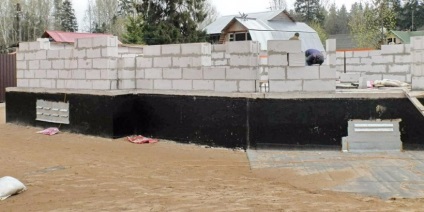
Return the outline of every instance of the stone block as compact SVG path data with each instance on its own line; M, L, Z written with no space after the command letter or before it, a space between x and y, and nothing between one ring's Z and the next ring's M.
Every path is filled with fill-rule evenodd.
M368 71L371 73L387 73L388 65L373 65L371 69Z
M141 79L137 79L136 82L136 89L138 89L153 90L154 88L154 84L153 80Z
M135 70L121 69L119 70L118 71L118 78L121 79L135 79L136 77L136 72Z
M65 68L65 65L64 60L53 60L52 63L52 69L60 70Z
M75 40L75 47L78 48L92 48L93 44L93 39L91 38L80 38Z
M301 53L302 51L302 42L299 40L268 40L268 44L267 42L268 48L268 55L274 54L289 53Z
M302 91L303 88L302 87L303 81L301 80L283 80L285 81L277 80L270 80L269 83L269 91L274 93L275 92L295 92Z
M225 52L212 52L211 58L214 59L224 59L225 57Z
M372 56L373 63L376 64L390 64L394 63L394 56L392 55L386 55L382 56Z
M93 68L93 63L92 59L78 59L78 68L81 69L89 69Z
M193 90L202 91L213 91L214 89L214 81L212 80L193 80Z
M326 51L329 52L336 52L336 39L327 39L326 42Z
M220 60L213 60L213 64L211 65L216 66L229 66L229 59L222 59Z
M238 90L237 81L230 81L220 80L216 80L215 83L215 91L218 92L237 92Z
M72 75L72 79L86 79L86 71L84 70L78 69L74 69L76 70L71 70Z
M412 79L412 90L420 90L420 91L424 90L424 76L413 76Z
M336 89L336 81L334 80L304 80L303 85L303 91L310 92L327 92L335 91Z
M162 56L171 55L180 55L181 53L181 44L171 44L169 45L163 45L161 46L162 50L162 54L161 54Z
M28 61L17 61L17 70L24 70L28 69L27 62Z
M183 68L183 79L203 79L203 72L201 68Z
M47 78L47 71L45 70L36 70L34 73L35 77L34 75L34 78L42 79ZM48 77L51 78L53 77Z
M20 51L16 52L16 59L17 61L21 61L25 60L25 54L22 52L18 52Z
M93 89L98 90L111 90L111 82L108 80L94 80L93 83Z
M191 90L193 89L193 85L191 84L193 84L192 80L172 80L172 89L175 90Z
M74 58L80 59L84 59L87 58L86 49L74 49L73 56L74 54ZM56 55L54 54L52 53L52 55ZM57 49L56 51L58 51Z
M333 68L329 66L325 66L321 65L323 66L319 66L319 78L322 79L336 79L336 68Z
M19 79L18 77L17 82L17 87L29 87L29 80L27 79Z
M55 79L59 78L59 71L57 70L47 70L46 73L46 78L51 79Z
M412 56L410 55L395 55L395 63L397 64L402 63L406 63L408 64L412 62Z
M254 80L258 79L258 69L254 68L234 68L232 67L226 70L226 79L229 80Z
M73 57L73 49L62 49L58 50L59 52L59 58L64 59L69 59Z
M105 36L103 37L97 37L93 38L93 42L92 47L117 47L118 45L118 40L116 36Z
M227 51L225 52L232 54L259 54L260 51L259 44L257 41L238 41L236 42L228 42L226 43L227 47Z
M97 69L101 69L114 68L114 61L107 58L95 58L97 59L92 59L92 68ZM133 66L135 65L135 61L133 60L134 62L132 68L136 68Z
M46 60L47 58L47 50L40 50L36 51L35 55L35 59L38 60Z
M276 67L288 66L288 55L286 53L282 53L280 54L276 54L268 55L268 66L278 66Z
M251 80L241 80L243 81L239 81L238 86L238 91L241 92L247 92L251 93L256 91L256 82Z
M286 68L284 67L270 67L268 70L268 79L271 80L282 80L286 79Z
M29 79L29 87L36 88L40 87L40 79Z
M78 67L78 60L76 59L71 59L69 60L64 60L64 69L77 69Z
M120 79L118 85L119 83L119 89L123 90L128 89L135 89L136 87L136 80L134 79Z
M216 44L212 45L212 48L213 52L224 52L228 49L227 48L226 44Z
M289 53L288 56L288 66L295 67L304 67L306 63L305 53Z
M195 56L204 55L208 55L210 56L212 51L212 47L210 43L190 43L186 44L181 44L181 51L182 55L197 55Z
M226 68L207 67L206 67L202 69L203 71L203 79L210 80L225 80L225 75L226 77L225 71L226 73Z
M136 57L136 67L139 68L152 68L153 66L153 58L140 57Z
M81 89L91 90L93 86L93 84L92 80L77 80L77 85L78 87L76 88Z
M150 46L143 46L143 55L146 56L160 56L161 54L161 45L152 45Z
M419 50L424 50L424 37L420 36L418 37L411 37L410 39L411 49L412 51Z
M40 68L39 65L40 65L38 60L33 60L35 61L29 61L28 64L28 69L32 70L36 70Z
M346 60L346 64L353 65L361 64L360 58L347 58Z
M137 69L135 72L135 78L137 79L141 79L145 78L145 69Z
M403 75L387 74L383 74L383 79L399 80L400 81L405 82L407 81L406 76L407 75Z
M163 77L163 73L161 68L152 68L150 69L145 69L145 79L162 79Z
M400 65L394 64L392 65L388 65L388 72L391 73L401 73L405 74L406 73L410 73L410 67L409 63L408 65Z
M417 76L424 76L424 65L420 64L412 64L411 71L412 75Z
M101 50L100 48L95 48L97 49L88 48L90 49L86 49L86 57L89 58L100 58L102 57Z
M153 67L158 68L167 68L172 67L172 58L170 57L157 57L153 58Z
M164 68L163 71L163 78L166 79L182 79L182 68Z
M374 61L370 58L360 58L360 64L362 64L371 65L373 62Z
M20 41L19 46L18 52L22 52L29 51L30 49L30 47L29 42L21 42Z
M93 70L87 70L86 73L86 79L101 79L101 72L100 70L96 70L92 69Z
M371 72L372 69L373 71L373 66L369 64L364 64L366 65L359 64L361 65L351 66L354 68L350 71L357 72ZM383 68L385 67L381 66L380 65L380 70L382 71L384 70Z
M72 70L58 70L58 78L61 79L71 79L72 77ZM86 78L84 77L80 78L82 79Z
M16 74L17 79L21 79L24 78L24 70L18 70L17 69Z
M56 80L52 79L40 79L40 87L45 88L56 88Z
M382 45L381 48L381 53L382 55L393 54L404 54L405 52L405 45L401 44L397 44L399 45Z
M118 55L118 48L116 47L104 47L102 48L101 49L101 56L104 57L118 57L119 53Z
M287 70L287 79L291 80L302 79L319 79L319 67L318 65L313 65L315 66L294 67L288 67Z
M108 69L104 69L106 70L101 70L101 79L108 79L106 80L118 79L118 71L113 69L114 70Z
M121 69L135 69L136 65L136 59L132 57L128 57L130 58L122 58L118 59L118 68Z
M157 90L171 90L172 88L172 80L154 80L154 89Z
M231 55L230 62L230 66L239 67L254 67L259 65L259 60L258 56L250 55L239 55L233 54L235 55Z
M369 51L355 51L350 53L353 53L352 57L357 58L369 57L371 56Z

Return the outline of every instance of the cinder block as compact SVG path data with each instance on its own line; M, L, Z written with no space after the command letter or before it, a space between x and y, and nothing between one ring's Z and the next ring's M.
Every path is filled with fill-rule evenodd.
M119 85L119 89L123 90L130 89L135 89L136 87L136 80L134 79L123 79L121 80L120 78L118 85Z
M230 66L239 67L255 67L259 65L259 60L258 56L250 55L231 55L230 62Z
M56 80L50 79L40 79L40 87L45 88L56 88Z
M383 78L382 79L382 74L374 74L368 73L365 75L364 76L365 79L374 81L377 80L382 80Z
M181 44L181 51L182 55L206 55L210 56L212 51L212 47L210 43L191 43L189 44Z
M408 64L412 62L412 56L410 55L395 55L395 62L396 64L403 63L408 63Z
M270 67L268 70L268 79L273 80L282 80L286 79L286 68L284 67Z
M65 85L65 80L56 80L56 88L59 89L65 89L66 88Z
M106 36L104 37L97 37L93 38L93 46L91 47L117 47L118 45L118 40L116 36Z
M407 82L406 75L402 75L388 74L383 74L383 79L385 79L398 80L403 82Z
M349 71L357 72L371 72L371 71L373 68L373 66L369 64L370 65L362 65L350 66L353 67L351 70L348 71L351 72ZM381 66L380 68L382 68Z
M216 44L212 45L212 48L213 52L224 52L228 49L227 48L226 44Z
M269 91L272 92L295 92L302 91L302 80L287 80L283 81L277 80L270 80L269 83Z
M237 81L232 81L216 80L215 83L215 91L218 92L237 92L238 90Z
M37 60L33 60L35 61L29 61L28 64L28 68L31 70L35 70L39 69L39 61Z
M47 70L46 73L46 75L47 73L46 78L51 79L55 79L59 78L59 71L57 70Z
M157 90L171 90L172 88L172 80L154 80L154 89Z
M225 52L232 54L259 54L260 51L259 44L257 41L238 41L236 42L230 42L226 43L227 47L227 51Z
M64 67L64 60L53 60L52 63L52 68L57 70L64 69L65 65Z
M302 51L302 44L300 40L268 40L268 53L269 55L273 54L288 53L301 53Z
M149 90L153 90L154 88L153 80L139 79L137 79L136 82L136 89L142 89Z
M29 42L21 42L19 43L19 47L18 51L21 52L29 51L30 49L30 47Z
M122 58L118 59L118 68L123 69L121 68L130 69L135 69L136 65L136 59L131 57L127 58Z
M300 79L319 79L319 66L315 65L314 66L296 67L288 67L287 70L287 79L291 80Z
M137 68L152 68L153 66L153 58L140 57L136 57L136 64Z
M59 51L59 58L65 59L69 59L73 57L73 49L62 49L60 50Z
M28 69L27 62L28 61L17 61L17 70L24 70Z
M93 45L93 39L91 38L80 38L75 40L75 44L76 48L91 48Z
M289 53L288 56L288 65L292 67L304 67L306 63L306 61L305 54L303 53Z
M153 66L156 68L167 68L172 67L172 58L170 57L155 57L153 60Z
M89 69L93 68L93 60L91 59L78 59L78 68L81 69Z
M193 90L204 91L213 91L214 89L214 81L212 80L193 80Z
M336 52L336 39L327 39L326 42L326 51L329 52Z
M135 72L135 78L137 79L141 79L145 78L145 70L143 69L137 69Z
M222 59L220 60L213 60L213 64L211 65L216 66L229 66L229 59Z
M371 73L387 73L387 66L389 65L373 65L371 69L368 71Z
M41 43L37 41L33 42L29 42L29 51L36 51L42 49L41 47Z
M17 61L21 61L25 60L25 54L19 51L17 52L16 53L16 59Z
M370 57L371 56L369 51L353 51L355 52L351 52L353 53L353 57L358 58L366 57ZM378 55L380 55L379 53Z
M86 49L86 54L87 58L100 58L102 56L101 53L101 49L97 48L96 49L88 48L90 49Z
M35 75L34 77L39 79L43 79L47 77L47 71L45 70L37 70L35 71Z
M38 50L36 53L35 59L38 60L43 60L47 59L47 50Z
M319 78L322 79L334 79L335 81L336 77L336 69L329 66L319 66Z
M78 81L74 80L64 80L64 88L69 89L78 89Z
M160 68L153 68L149 69L145 69L145 79L162 79L163 77L162 73L162 69Z
M181 44L173 44L171 45L163 45L161 46L162 50L162 54L161 54L162 56L167 55L180 55L181 53Z
M424 90L424 76L413 76L412 79L412 90Z
M361 76L361 74L359 73L341 73L340 76L340 82L349 83L354 82L358 82Z
M77 69L78 67L78 60L74 59L69 59L71 60L64 60L64 69Z
M72 71L70 70L59 70L58 73L58 78L61 79L71 79L72 77ZM83 79L86 77L81 78Z
M226 79L229 80L254 80L258 79L258 69L246 68L231 68L226 70Z
M388 68L388 72L391 73L401 73L405 74L406 73L410 73L410 67L409 63L408 65L402 65L392 64L394 65L389 65Z
M347 58L346 60L346 64L353 65L361 64L360 58Z
M288 55L284 53L280 53L282 54L273 54L268 56L268 66L278 66L276 67L288 66Z
M93 83L93 89L98 90L111 90L111 84L109 80L94 80Z
M405 52L405 46L401 44L397 44L399 45L382 45L381 47L381 51L382 55L391 54L404 54Z
M329 91L327 92L335 91L336 89L336 81L334 80L304 80L303 85L303 91L312 92L324 92Z
M77 80L77 89L85 89L89 90L92 89L93 85L93 82L90 80Z
M214 59L221 59L225 58L225 52L212 52L211 58Z
M336 54L331 54L327 55L327 57L324 62L326 62L324 63L330 66L334 66L337 65L337 61Z
M151 46L143 46L143 52L144 56L160 56L161 54L161 45L153 45Z
M210 67L206 67L204 68L203 69L203 79L210 80L225 80L226 78L226 68L220 68Z
M373 62L374 61L370 58L360 58L360 64L362 64L371 65Z
M101 70L101 79L108 79L106 80L118 79L118 71L115 69L104 69L106 70Z
M172 80L172 89L177 90L192 90L193 88L192 84L192 80Z
M73 55L74 53L74 58L80 59L84 59L87 58L86 49L74 49ZM49 59L49 54L50 50L48 53L48 57ZM56 55L54 54L52 53L52 55ZM54 57L51 58L54 59ZM51 51L53 51L52 49ZM57 49L56 51L58 51Z
M183 68L183 79L203 79L203 72L201 68Z
M118 57L119 53L118 55L118 48L116 47L104 47L102 48L101 49L101 56L104 57Z
M411 37L410 39L411 49L412 51L417 50L424 50L424 37L418 36L420 37Z
M118 78L121 79L134 79L136 78L136 74L135 70L120 69L122 70L118 70Z
M72 79L86 79L86 72L85 70L77 69L75 70L73 70L71 71L72 75Z
M36 88L40 87L40 79L29 79L29 87Z
M29 80L27 79L17 79L17 87L29 87Z
M239 87L238 91L241 92L255 92L256 88L256 82L254 81L239 81L239 83L238 87Z
M16 74L17 79L20 79L24 78L24 71L22 70L18 70L17 69Z
M386 55L384 56L372 56L372 61L373 59L374 64L385 64L390 63L390 64L394 62L394 56L392 55Z
M166 79L182 79L182 69L180 68L164 68L163 71L163 78Z
M101 79L101 71L99 70L95 70L91 69L93 70L87 70L86 73L86 79Z
M97 59L92 59L92 68L97 69L101 69L114 68L113 64L114 62L114 61L107 58L95 58ZM133 64L133 68L135 68L134 66L135 62Z
M199 57L194 57L192 58L192 62L190 67L199 67L210 66L212 65L212 61L211 56L203 56Z

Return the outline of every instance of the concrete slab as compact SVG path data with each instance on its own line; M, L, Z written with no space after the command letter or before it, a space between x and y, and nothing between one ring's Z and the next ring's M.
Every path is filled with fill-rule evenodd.
M383 199L398 198L424 198L424 152L397 152L365 153L344 153L336 151L292 151L270 150L247 150L247 154L252 169L281 168L290 168L296 170L299 175L328 174L328 180L332 180L330 174L331 172L345 170L349 170L357 175L350 179L347 179L343 184L332 187L324 188L324 190L328 190L361 194L365 196L375 196Z

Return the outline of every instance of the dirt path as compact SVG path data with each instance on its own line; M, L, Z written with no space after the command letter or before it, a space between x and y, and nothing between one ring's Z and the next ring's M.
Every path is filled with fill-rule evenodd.
M64 133L52 137L34 134L39 129L0 123L0 176L12 176L19 179L27 185L28 191L0 202L0 211L213 211L367 211L421 211L424 200L393 200L389 201L343 193L332 192L320 190L326 186L342 183L344 178L349 177L351 173L333 173L334 178L332 182L321 176L301 176L290 170L250 170L245 152L222 149L213 149L164 141L155 144L137 145L126 142L122 139L114 140ZM4 108L0 107L0 121L4 119Z

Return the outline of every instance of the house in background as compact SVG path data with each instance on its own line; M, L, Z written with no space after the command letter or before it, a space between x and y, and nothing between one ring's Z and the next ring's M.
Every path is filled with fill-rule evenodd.
M73 48L74 43L76 39L81 38L99 37L112 36L114 36L110 34L92 33L86 33L70 32L58 31L54 31L46 30L41 37L42 38L47 38L49 39L51 48L57 48L61 49L66 48Z
M410 41L411 37L418 36L424 36L424 31L396 31L392 30L387 37L387 43L385 44L410 44Z
M228 42L250 40L258 41L261 45L261 50L267 50L267 40L289 40L297 31L300 35L300 39L302 43L302 50L305 51L310 48L314 48L321 51L325 51L317 32L306 24L301 22L296 22L286 10L279 10L277 11L273 11L235 15L225 16L219 18L214 22L207 26L205 29L210 38L211 43L216 43L221 44Z

